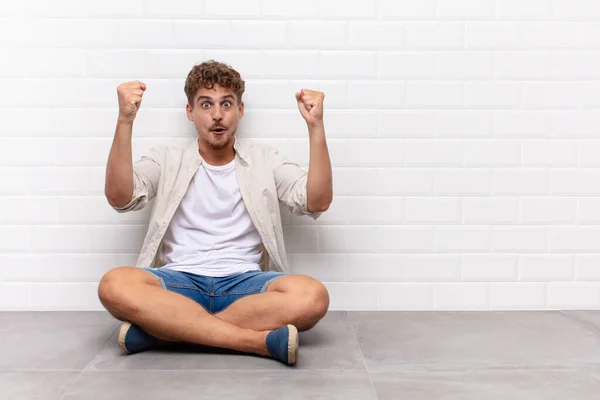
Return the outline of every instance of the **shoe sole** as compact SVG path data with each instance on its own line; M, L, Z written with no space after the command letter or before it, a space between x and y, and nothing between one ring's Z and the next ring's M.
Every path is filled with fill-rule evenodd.
M296 327L292 325L288 325L289 330L288 343L288 364L291 365L295 364L297 360L298 351L299 347L299 338L298 331Z
M131 353L127 350L125 343L126 334L132 325L132 324L128 322L124 322L121 326L119 330L118 342L120 347L122 351L127 354Z

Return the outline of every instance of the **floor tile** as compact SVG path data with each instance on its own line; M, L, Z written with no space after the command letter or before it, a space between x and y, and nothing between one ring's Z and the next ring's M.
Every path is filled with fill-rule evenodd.
M89 365L87 370L238 370L280 370L286 370L287 366L270 358L246 354L220 349L210 348L199 346L179 346L163 349L158 349L130 355L123 354L120 349L115 334L105 347ZM365 369L358 343L351 324L345 312L331 312L311 330L300 333L300 349L296 369Z
M566 311L565 313L566 315L579 321L600 333L600 311Z
M349 312L349 318L354 324L367 366L371 370L391 371L414 368L451 369L458 367L471 368L513 366L546 368L600 365L600 336L588 328L573 321L559 312Z
M31 370L82 370L104 346L106 342L116 329L118 321L105 312L2 312L0 316L0 371Z
M375 399L375 393L368 375L366 371L190 371L135 371L113 372L86 371L68 390L62 400L120 400L143 399L147 400L170 399L230 399L259 400L270 399L303 400L308 398L315 400L364 400Z
M80 375L80 371L65 371L61 372L39 371L28 371L26 372L0 372L0 398L4 400L59 400L72 382Z
M491 400L562 400L567 399L588 400L597 399L600 392L600 380L594 379L590 374L583 370L570 370L566 371L548 370L487 370L483 371L455 372L389 373L372 373L373 382L380 400L400 400L404 399L417 400L478 400L482 399Z

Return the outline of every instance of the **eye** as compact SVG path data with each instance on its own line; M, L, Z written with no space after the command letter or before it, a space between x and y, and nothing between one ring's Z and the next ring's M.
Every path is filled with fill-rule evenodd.
M210 103L206 102L205 102L201 104L202 108L208 108L210 105Z
M228 101L226 101L222 104L226 107L230 107L231 105L232 104Z

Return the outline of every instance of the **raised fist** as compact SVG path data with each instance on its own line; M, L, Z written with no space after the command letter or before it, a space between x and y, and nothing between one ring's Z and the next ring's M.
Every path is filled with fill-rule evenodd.
M146 89L146 84L139 81L133 81L120 84L117 88L119 107L119 119L129 122L133 122L141 104L143 94Z

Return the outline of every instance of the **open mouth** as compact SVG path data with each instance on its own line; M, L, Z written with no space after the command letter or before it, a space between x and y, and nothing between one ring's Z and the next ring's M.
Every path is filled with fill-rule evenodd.
M211 132L216 133L214 134L220 135L224 133L225 133L226 129L227 128L214 128L216 129L212 129Z

